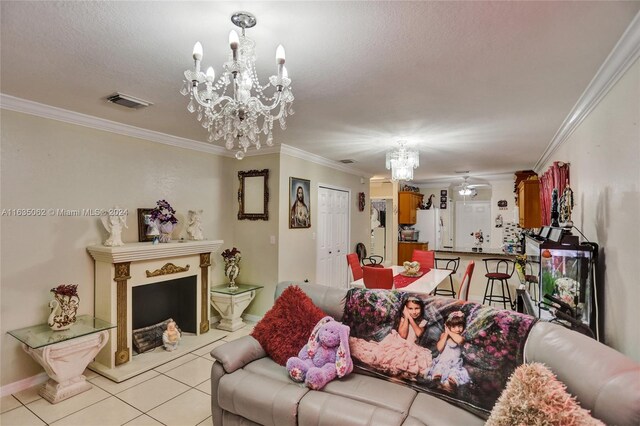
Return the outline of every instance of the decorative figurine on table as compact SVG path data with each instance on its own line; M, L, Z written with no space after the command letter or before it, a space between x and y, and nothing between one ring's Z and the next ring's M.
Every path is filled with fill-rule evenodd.
M199 241L204 239L202 230L201 217L203 210L202 209L198 210L189 210L189 220L187 229L187 233L189 237L189 240Z
M124 213L124 210L119 208L116 206L112 211L113 214L101 216L101 221L106 230L110 234L107 240L102 245L112 247L119 246L123 246L122 238L121 236L123 227L128 228L126 224L127 216L126 214L118 214L120 213Z
M472 248L472 251L477 252L482 252L482 245L484 241L484 237L481 229L477 231L469 234L475 238L475 247Z
M224 272L226 277L229 278L229 283L228 288L231 290L235 290L239 287L235 284L235 280L239 274L239 263L241 259L241 252L236 248L234 246L232 250L226 249L221 254L223 258L225 263L225 267Z
M558 220L559 216L558 207L558 189L554 188L552 192L551 209L550 215L551 223L550 223L552 227L557 227L559 226L559 222Z
M163 333L162 337L164 349L168 351L172 351L176 349L181 339L181 334L175 322L176 321L170 321L167 325L167 329Z
M559 201L559 218L560 226L568 228L573 228L573 223L571 219L572 210L574 206L573 192L568 183L568 181L566 186Z

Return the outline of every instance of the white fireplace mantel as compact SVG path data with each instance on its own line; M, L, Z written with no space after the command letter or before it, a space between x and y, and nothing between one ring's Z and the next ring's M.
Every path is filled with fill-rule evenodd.
M132 262L139 261L191 255L207 252L216 252L223 242L223 240L205 240L201 241L174 241L167 243L153 244L149 242L129 243L123 246L113 247L109 247L101 245L95 245L87 248L93 259L100 262L113 263Z
M110 338L106 346L101 350L91 368L110 378L118 377L127 378L114 371L121 367L125 367L132 359L132 289L138 286L153 285L178 278L195 277L198 288L194 302L195 320L197 325L196 336L209 332L209 311L210 270L212 263L212 256L223 244L223 240L207 240L203 241L178 241L156 244L150 242L130 243L117 247L110 247L99 245L86 247L95 262L94 316L110 323L117 324L116 329L110 330Z

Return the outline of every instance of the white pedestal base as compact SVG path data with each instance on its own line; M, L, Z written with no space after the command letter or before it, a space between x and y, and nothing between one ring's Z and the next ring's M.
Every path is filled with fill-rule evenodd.
M32 349L23 344L23 349L37 361L43 367L50 378L39 392L42 397L54 404L88 390L93 386L86 381L86 377L82 374L89 363L107 342L109 334L107 330L36 349Z
M222 317L222 319L216 328L229 331L235 331L245 326L241 316L244 311L255 297L257 291L255 290L250 291L235 295L230 294L214 293L210 293L210 300L213 307L219 312Z

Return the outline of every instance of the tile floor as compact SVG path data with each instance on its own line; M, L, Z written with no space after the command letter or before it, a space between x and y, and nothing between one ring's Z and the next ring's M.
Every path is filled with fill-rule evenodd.
M253 328L253 324L249 324L243 328L217 341L149 371L120 383L116 383L89 370L85 371L86 379L94 385L90 390L54 405L45 400L37 394L40 385L0 399L0 426L36 425L75 426L118 426L176 425L181 426L212 425L210 402L210 371L213 360L208 353L215 347L227 342L249 334Z

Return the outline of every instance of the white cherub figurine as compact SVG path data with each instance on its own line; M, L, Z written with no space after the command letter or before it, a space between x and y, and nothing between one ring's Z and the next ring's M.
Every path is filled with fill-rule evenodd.
M181 339L181 334L177 327L176 323L174 321L170 321L167 325L167 329L163 333L162 339L164 348L168 351L172 351L176 349Z
M202 209L198 210L189 210L189 220L187 230L188 235L190 240L196 240L196 241L204 239L202 229L201 219L201 215L203 211Z
M101 216L101 220L105 228L110 234L108 239L104 242L104 246L124 246L121 235L123 226L128 229L127 223L126 225L127 215L125 214L113 214ZM116 206L113 210L116 213L120 213L124 211Z

